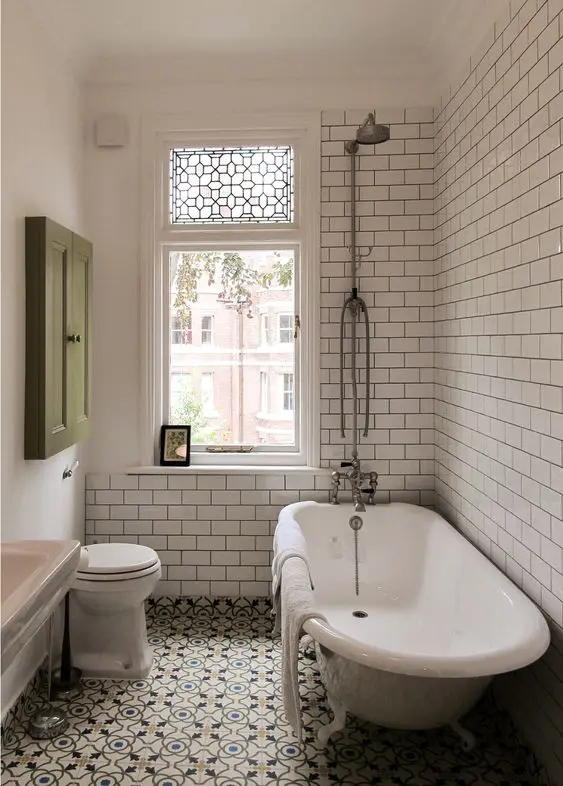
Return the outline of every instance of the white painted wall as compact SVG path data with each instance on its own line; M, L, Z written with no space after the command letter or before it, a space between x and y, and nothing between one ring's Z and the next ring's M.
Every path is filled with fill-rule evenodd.
M24 216L29 215L46 215L82 234L88 235L84 207L82 100L79 87L72 77L67 66L54 55L43 34L26 15L24 5L17 0L3 0L2 5L2 418L1 426L2 539L27 539L84 538L84 476L82 468L70 480L62 481L62 472L77 456L84 465L83 448L72 448L47 461L24 462L25 301ZM34 643L2 680L2 709L6 710L35 668L42 653L42 645Z

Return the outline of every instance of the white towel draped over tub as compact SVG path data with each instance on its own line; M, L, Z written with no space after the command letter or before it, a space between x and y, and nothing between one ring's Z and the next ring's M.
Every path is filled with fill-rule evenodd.
M310 586L312 586L309 563L307 554L306 543L299 526L296 522L289 522L282 528L277 527L274 536L274 553L272 567L272 614L275 618L274 627L274 635L281 633L281 623L279 610L283 568L287 560L294 557L300 558L306 565Z
M315 618L326 621L325 617L317 612L314 607L308 563L300 557L289 557L285 562L282 569L281 594L282 670L282 684L284 708L286 717L298 739L301 740L302 732L301 710L299 693L298 668L299 643L303 626L308 619Z

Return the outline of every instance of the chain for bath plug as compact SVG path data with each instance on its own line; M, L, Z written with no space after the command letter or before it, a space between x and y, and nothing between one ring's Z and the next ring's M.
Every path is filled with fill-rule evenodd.
M354 530L354 537L355 559L355 592L356 596L359 596L359 570L358 541L358 530Z
M358 516L352 516L349 521L349 525L352 529L354 533L355 570L355 594L359 597L359 536L358 534L363 525L363 520Z

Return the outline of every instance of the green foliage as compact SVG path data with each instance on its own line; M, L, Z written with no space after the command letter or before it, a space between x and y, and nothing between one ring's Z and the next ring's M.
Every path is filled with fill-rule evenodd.
M171 418L173 423L191 426L191 441L195 444L218 444L220 440L220 436L218 432L209 425L203 411L203 404L199 398L190 390L180 392L179 399L171 408Z
M284 262L277 261L274 265L274 275L281 287L287 288L291 286L293 279L294 260L291 259Z
M277 261L273 265L271 271L261 272L250 266L238 252L184 252L179 254L176 266L172 273L172 277L175 281L175 294L173 307L184 329L190 329L192 316L190 305L198 301L198 282L202 276L206 274L209 285L215 284L218 269L219 271L221 290L217 299L236 308L239 313L252 307L252 287L268 288L274 284L286 288L292 285L294 260Z

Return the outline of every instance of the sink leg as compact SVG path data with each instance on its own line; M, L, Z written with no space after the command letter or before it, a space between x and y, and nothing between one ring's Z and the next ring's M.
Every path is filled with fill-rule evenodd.
M68 726L68 718L51 704L51 684L52 662L53 636L53 613L48 620L48 642L47 665L47 704L32 717L29 722L28 731L31 737L35 739L51 739L61 735L65 732Z

